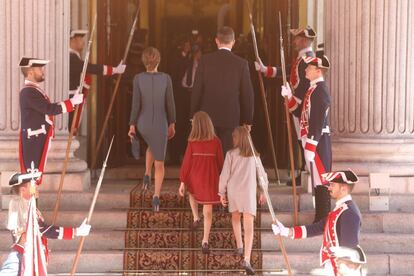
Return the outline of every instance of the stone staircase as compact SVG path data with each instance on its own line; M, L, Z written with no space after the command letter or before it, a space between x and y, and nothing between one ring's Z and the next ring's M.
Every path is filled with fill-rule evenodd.
M411 191L411 186L404 180L397 180L394 192L400 192L391 195L390 212L368 212L368 196L364 184L365 179L361 179L362 183L353 196L363 212L363 225L360 240L367 255L368 263L364 270L369 275L414 275L414 196ZM130 207L130 192L140 180L144 169L121 168L107 171L92 220L92 233L86 240L77 271L81 275L121 275L123 271L125 241L126 235L138 235L137 229L127 229L127 211ZM321 242L321 236L309 239L293 241L284 238L284 241L291 265L296 275L323 275L323 271L319 268L319 259L318 254ZM254 250L261 255L263 273L272 271L271 275L286 275L285 266L275 238L270 230L270 214L264 210L261 215L260 222L256 229L260 234L260 250ZM65 226L78 226L87 214L94 191L93 187L85 191L64 191L57 223ZM49 272L53 274L68 275L79 240L63 241L50 240L51 254ZM290 187L271 186L270 193L278 218L286 225L292 224ZM0 212L0 258L1 263L7 255L11 240L8 231L4 229L7 217L7 206L10 198L3 189L2 208ZM301 224L311 222L313 218L311 195L307 194L304 188L300 188L300 213L299 220ZM39 204L47 221L50 221L55 198L55 192L42 192ZM178 186L178 168L167 168L167 178L163 192L166 196L174 194ZM231 229L228 225L219 230L213 228L212 239L219 232L224 232L227 237L231 237ZM172 231L182 230L183 235L190 235L187 225L182 225L182 229L176 228L165 228L164 231ZM191 252L199 252L199 245L181 250ZM141 229L141 233L151 233L151 228ZM286 179L285 173L281 172L282 179ZM217 249L221 242L217 239ZM148 248L150 244L140 244ZM162 274L160 270L153 274ZM229 271L223 271L227 276ZM221 248L221 252L227 251Z

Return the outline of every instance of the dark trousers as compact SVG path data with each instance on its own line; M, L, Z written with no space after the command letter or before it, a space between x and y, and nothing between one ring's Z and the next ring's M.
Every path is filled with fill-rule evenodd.
M233 148L232 131L233 133L234 128L215 127L216 134L220 140L222 145L223 151L223 155L225 156L227 151Z

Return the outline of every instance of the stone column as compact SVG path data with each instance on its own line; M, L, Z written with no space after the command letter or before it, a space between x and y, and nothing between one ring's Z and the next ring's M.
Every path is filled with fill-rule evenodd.
M325 5L325 44L326 52L331 62L331 69L328 75L332 98L331 119L333 134L333 169L352 168L362 175L374 172L386 172L393 176L414 176L414 20L411 15L414 14L414 1L404 0L326 0Z
M7 187L7 179L10 172L19 170L18 153L18 139L20 131L19 91L23 85L24 79L17 64L22 56L36 57L51 60L45 68L46 79L44 87L52 101L60 101L68 97L69 57L68 51L70 18L70 0L57 1L53 0L0 0L0 53L0 65L2 69L0 76L0 161L1 185ZM59 182L59 174L62 168L62 163L65 153L68 134L67 127L68 114L55 116L55 128L56 136L53 140L46 167L47 174L42 185L42 189L55 189ZM68 168L69 175L65 180L65 189L78 190L85 188L89 183L89 175L86 162L78 159L71 158ZM80 146L76 140L72 143L71 156L73 157L73 151Z

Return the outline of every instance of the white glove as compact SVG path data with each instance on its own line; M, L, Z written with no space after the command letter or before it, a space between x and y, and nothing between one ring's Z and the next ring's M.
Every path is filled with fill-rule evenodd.
M75 233L76 236L88 236L90 232L91 226L92 225L86 224L87 219L86 217L80 226L76 228Z
M113 74L123 74L125 71L126 67L125 63L124 65L122 59L116 68L115 66L113 69Z
M261 71L259 72L265 73L267 72L267 68L263 63L259 57L259 61L258 62L256 61L254 62L256 71Z
M314 152L309 150L305 150L304 154L305 160L307 160L309 162L313 162L315 158L315 154Z
M73 97L71 98L70 99L71 102L73 106L81 104L83 101L83 94L79 93L75 93Z
M287 97L289 100L292 96L292 92L291 89L289 85L282 85L281 88L281 94L283 97Z
M279 235L284 237L288 237L289 235L289 228L287 228L279 221L278 220L276 224L272 224L272 228L274 235Z

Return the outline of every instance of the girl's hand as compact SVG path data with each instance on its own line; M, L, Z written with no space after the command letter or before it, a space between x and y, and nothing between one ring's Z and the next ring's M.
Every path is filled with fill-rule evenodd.
M172 139L175 135L175 123L173 123L169 125L168 130L168 139Z
M220 200L222 205L225 207L229 204L228 203L226 196L220 196Z
M136 134L136 130L134 125L130 125L129 132L128 131L128 135L132 140Z
M266 202L266 199L263 193L260 193L259 200L259 204L262 205Z
M184 197L185 193L185 186L183 182L182 181L179 188L179 192L178 190L180 196L183 197Z

